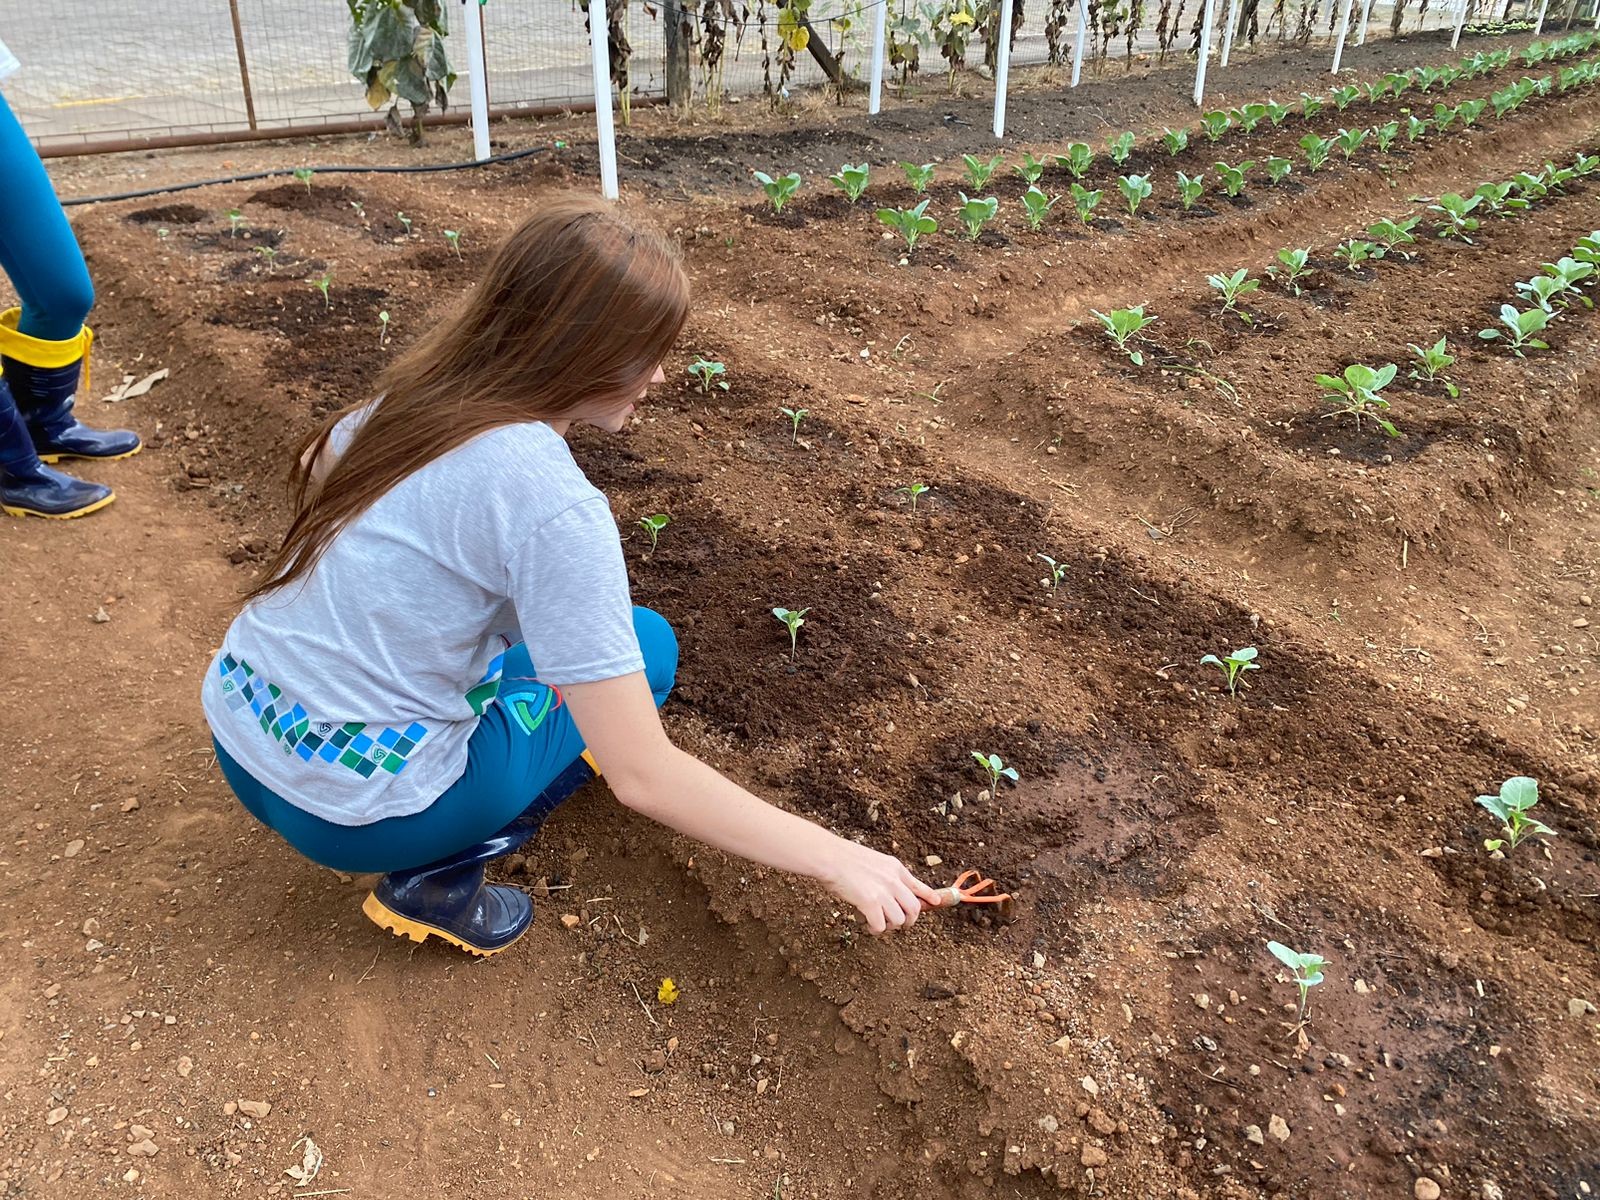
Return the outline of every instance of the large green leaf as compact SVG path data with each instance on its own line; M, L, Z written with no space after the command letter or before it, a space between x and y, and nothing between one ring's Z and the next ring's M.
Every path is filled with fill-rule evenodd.
M348 65L352 74L364 78L370 69L411 55L414 45L413 23L400 7L391 3L384 3L369 9L362 24L352 31L349 47Z

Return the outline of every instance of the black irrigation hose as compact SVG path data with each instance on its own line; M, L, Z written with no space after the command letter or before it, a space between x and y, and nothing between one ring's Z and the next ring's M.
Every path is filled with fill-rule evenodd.
M440 164L360 166L356 165L337 165L312 167L313 175L334 174L422 174L471 169L506 163L547 152L551 147L539 146L492 156L486 159ZM276 177L293 176L298 168L280 168L112 194L69 198L61 201L62 207L144 198L217 185L261 180Z

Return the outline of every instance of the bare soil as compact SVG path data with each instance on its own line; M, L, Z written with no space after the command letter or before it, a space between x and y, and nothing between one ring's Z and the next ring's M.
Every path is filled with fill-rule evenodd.
M911 932L878 940L815 888L670 837L591 786L501 876L534 892L536 926L514 950L484 962L382 936L359 912L366 881L314 868L249 820L217 773L197 703L199 673L287 516L282 482L292 448L468 288L496 240L547 195L589 182L580 124L546 126L568 149L472 174L237 184L76 210L99 297L91 419L139 427L147 452L81 473L116 484L119 503L90 521L3 524L4 722L0 727L0 941L14 965L0 980L0 1195L298 1195L901 1197L1402 1197L1425 1175L1449 1198L1567 1198L1600 1184L1600 901L1593 593L1600 589L1600 413L1594 316L1566 317L1546 353L1519 360L1476 339L1515 284L1600 224L1600 185L1586 183L1463 244L1422 236L1411 258L1346 272L1331 247L1417 200L1597 148L1600 94L1532 101L1508 119L1306 174L1180 214L1171 173L1286 151L1307 130L1390 119L1393 100L1139 162L1157 179L1149 212L1079 227L1069 211L1028 233L1007 177L998 236L964 244L948 229L903 259L870 210L828 197L820 169L869 157L875 202L908 200L891 160L989 152L981 100L898 105L870 128L849 109L688 129L651 114L626 138L632 210L679 236L698 297L681 352L724 360L731 390L704 395L676 377L624 437L574 436L579 461L614 502L638 600L667 614L683 640L681 686L665 711L674 738L767 797L903 857L933 882L979 867L1016 896L1003 913L928 913ZM1184 71L1018 98L1010 142L1044 154L1076 138L1184 122ZM1399 440L1323 415L1314 374L1389 360L1448 335L1460 397L1404 376L1391 391ZM91 192L301 160L280 147L64 165L62 190ZM1554 839L1494 860L1476 797L1518 772L1537 776ZM1247 299L1251 323L1217 312L1205 275L1267 264L1280 246L1317 248L1304 295L1270 284ZM1227 103L1325 87L1323 55L1257 54L1226 73ZM1160 317L1140 369L1109 346L1090 311L1141 302ZM1302 1029L1269 938L1330 959ZM1352 59L1361 75L1453 57L1437 39L1364 46ZM805 173L790 220L751 206L750 169ZM1257 645L1262 669L1233 697L1200 657ZM166 366L173 374L146 397L102 406L111 381ZM969 754L1000 753L1021 777L988 797ZM810 607L794 659L772 606ZM327 1156L314 1184L293 1186L308 1135ZM960 183L945 165L930 208L945 222ZM659 511L673 518L653 552L634 522ZM1452 89L1451 104L1501 87L1512 72ZM808 410L795 437L780 407Z

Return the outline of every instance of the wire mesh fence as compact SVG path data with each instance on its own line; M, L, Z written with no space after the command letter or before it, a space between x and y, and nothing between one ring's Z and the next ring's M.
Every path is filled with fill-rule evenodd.
M8 5L0 18L0 33L24 64L5 84L5 96L40 149L49 154L115 146L139 139L204 142L255 130L319 130L372 116L361 84L346 67L350 17L346 0L55 0L51 5ZM451 63L462 76L451 93L457 104L466 104L466 51L460 23L470 13L482 12L491 106L544 109L593 102L587 15L568 0L492 0L481 8L449 1ZM1094 29L1088 60L1096 70L1115 70L1116 59L1190 50L1202 0L1015 0L1013 64L1019 67L1059 60L1070 50L1078 3L1089 2ZM827 81L809 54L797 53L786 81L777 67L779 0L708 0L687 13L691 54L699 63L722 22L726 45L719 73L692 69L696 102L760 95L785 83L792 89ZM890 27L918 46L924 90L938 93L947 64L937 39L941 14L965 1L947 0L943 7L920 0L814 0L808 13L813 29L855 75L863 75L870 55L871 5L888 3ZM624 10L632 96L657 97L665 92L666 37L660 4L631 0ZM1256 0L1262 40L1292 39L1303 12L1316 37L1328 36L1340 0ZM1455 0L1401 0L1405 32L1452 25ZM1547 33L1594 11L1595 0L1554 0L1562 15L1547 21ZM1395 0L1375 0L1369 17L1370 37L1388 37ZM986 49L980 29L967 45L966 68L982 74ZM1511 14L1537 9L1538 0L1508 0ZM1504 0L1472 0L1499 16ZM1219 26L1228 0L1216 0ZM1354 0L1352 24L1363 5Z

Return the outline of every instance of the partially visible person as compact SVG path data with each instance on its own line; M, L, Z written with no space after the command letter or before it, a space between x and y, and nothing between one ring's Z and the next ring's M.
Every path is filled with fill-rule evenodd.
M95 512L116 499L110 487L78 479L48 465L67 459L119 459L139 452L140 436L130 431L100 431L78 422L73 406L81 380L87 386L86 362L93 335L84 322L95 297L84 259L40 158L0 92L0 265L22 304L0 313L0 509L9 515L67 519ZM0 81L18 70L17 58L0 41Z

